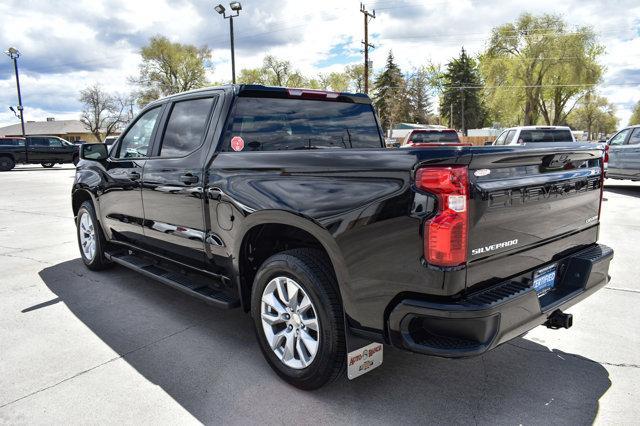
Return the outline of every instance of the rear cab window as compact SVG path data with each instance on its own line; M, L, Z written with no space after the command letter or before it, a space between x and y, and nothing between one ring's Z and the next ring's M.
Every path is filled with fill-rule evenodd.
M414 143L439 143L443 142L452 143L459 143L460 141L457 133L453 130L446 130L442 131L435 130L431 131L415 131L411 136L410 140Z
M224 151L273 151L335 148L340 149L373 148L383 148L383 140L371 104L324 100L260 97L244 97L240 96L236 100L231 117L228 121L223 146Z
M573 138L570 130L564 129L523 129L520 133L518 143L533 143L556 142L573 142Z

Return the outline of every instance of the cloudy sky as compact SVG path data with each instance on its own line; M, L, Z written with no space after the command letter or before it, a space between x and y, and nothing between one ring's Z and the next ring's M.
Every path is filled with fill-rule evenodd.
M39 120L52 116L58 119L78 118L81 106L77 100L79 90L97 81L110 91L129 92L128 77L135 75L139 62L139 49L153 35L162 34L174 41L209 46L213 51L211 81L229 81L230 77L228 22L213 11L216 1L198 0L102 0L3 0L0 6L0 47L16 46L22 54L19 60L25 116L27 120ZM459 0L398 1L370 0L364 3L369 10L375 9L377 17L369 26L375 48L371 55L376 70L383 65L387 52L392 49L402 69L430 62L443 63L458 54L462 45L473 54L482 51L492 27L515 20L521 12L561 14L572 26L591 25L607 49L603 61L607 69L601 92L617 106L621 126L627 123L632 107L640 98L640 0L539 0L535 1ZM357 0L244 0L240 17L234 21L236 38L236 69L259 66L266 52L287 59L298 69L309 76L342 68L347 64L360 62L363 19ZM19 122L7 108L17 104L12 62L5 55L0 60L0 126Z

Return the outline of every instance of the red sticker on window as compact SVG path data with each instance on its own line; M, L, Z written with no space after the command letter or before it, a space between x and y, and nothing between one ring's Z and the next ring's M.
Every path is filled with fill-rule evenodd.
M242 151L244 148L244 140L239 136L234 136L231 140L231 148L235 151Z

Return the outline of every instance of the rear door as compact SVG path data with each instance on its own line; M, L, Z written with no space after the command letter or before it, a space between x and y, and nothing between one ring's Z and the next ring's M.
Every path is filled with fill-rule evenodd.
M53 149L50 145L48 137L28 137L27 140L27 147L28 161L31 163L49 162L53 153Z
M609 145L609 150L608 173L618 176L623 176L625 173L623 163L624 154L626 150L625 147L625 142L633 129L623 129L611 138L608 143Z
M213 118L219 96L215 94L201 95L197 97L192 96L180 98L166 107L168 110L161 134L150 158L145 164L142 183L142 195L145 213L144 229L146 246L155 252L180 257L182 261L200 263L205 261L205 229L203 207L203 183L205 179L203 166L210 144L205 143L215 124Z
M576 250L595 242L597 238L601 192L601 150L557 148L553 149L489 148L470 148L474 154L469 169L471 192L469 207L468 285L495 279L504 279L512 275L535 267L568 250Z

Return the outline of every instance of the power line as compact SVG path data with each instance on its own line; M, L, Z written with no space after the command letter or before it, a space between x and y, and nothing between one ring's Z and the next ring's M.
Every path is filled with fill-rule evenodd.
M571 87L593 87L598 86L602 87L611 86L640 86L640 82L615 82L611 83L592 83L570 84L550 84L528 85L498 85L490 86L486 85L466 86L443 86L444 89L452 89L456 90L471 89L512 89L535 88L548 88ZM391 87L394 88L401 88L401 86Z

